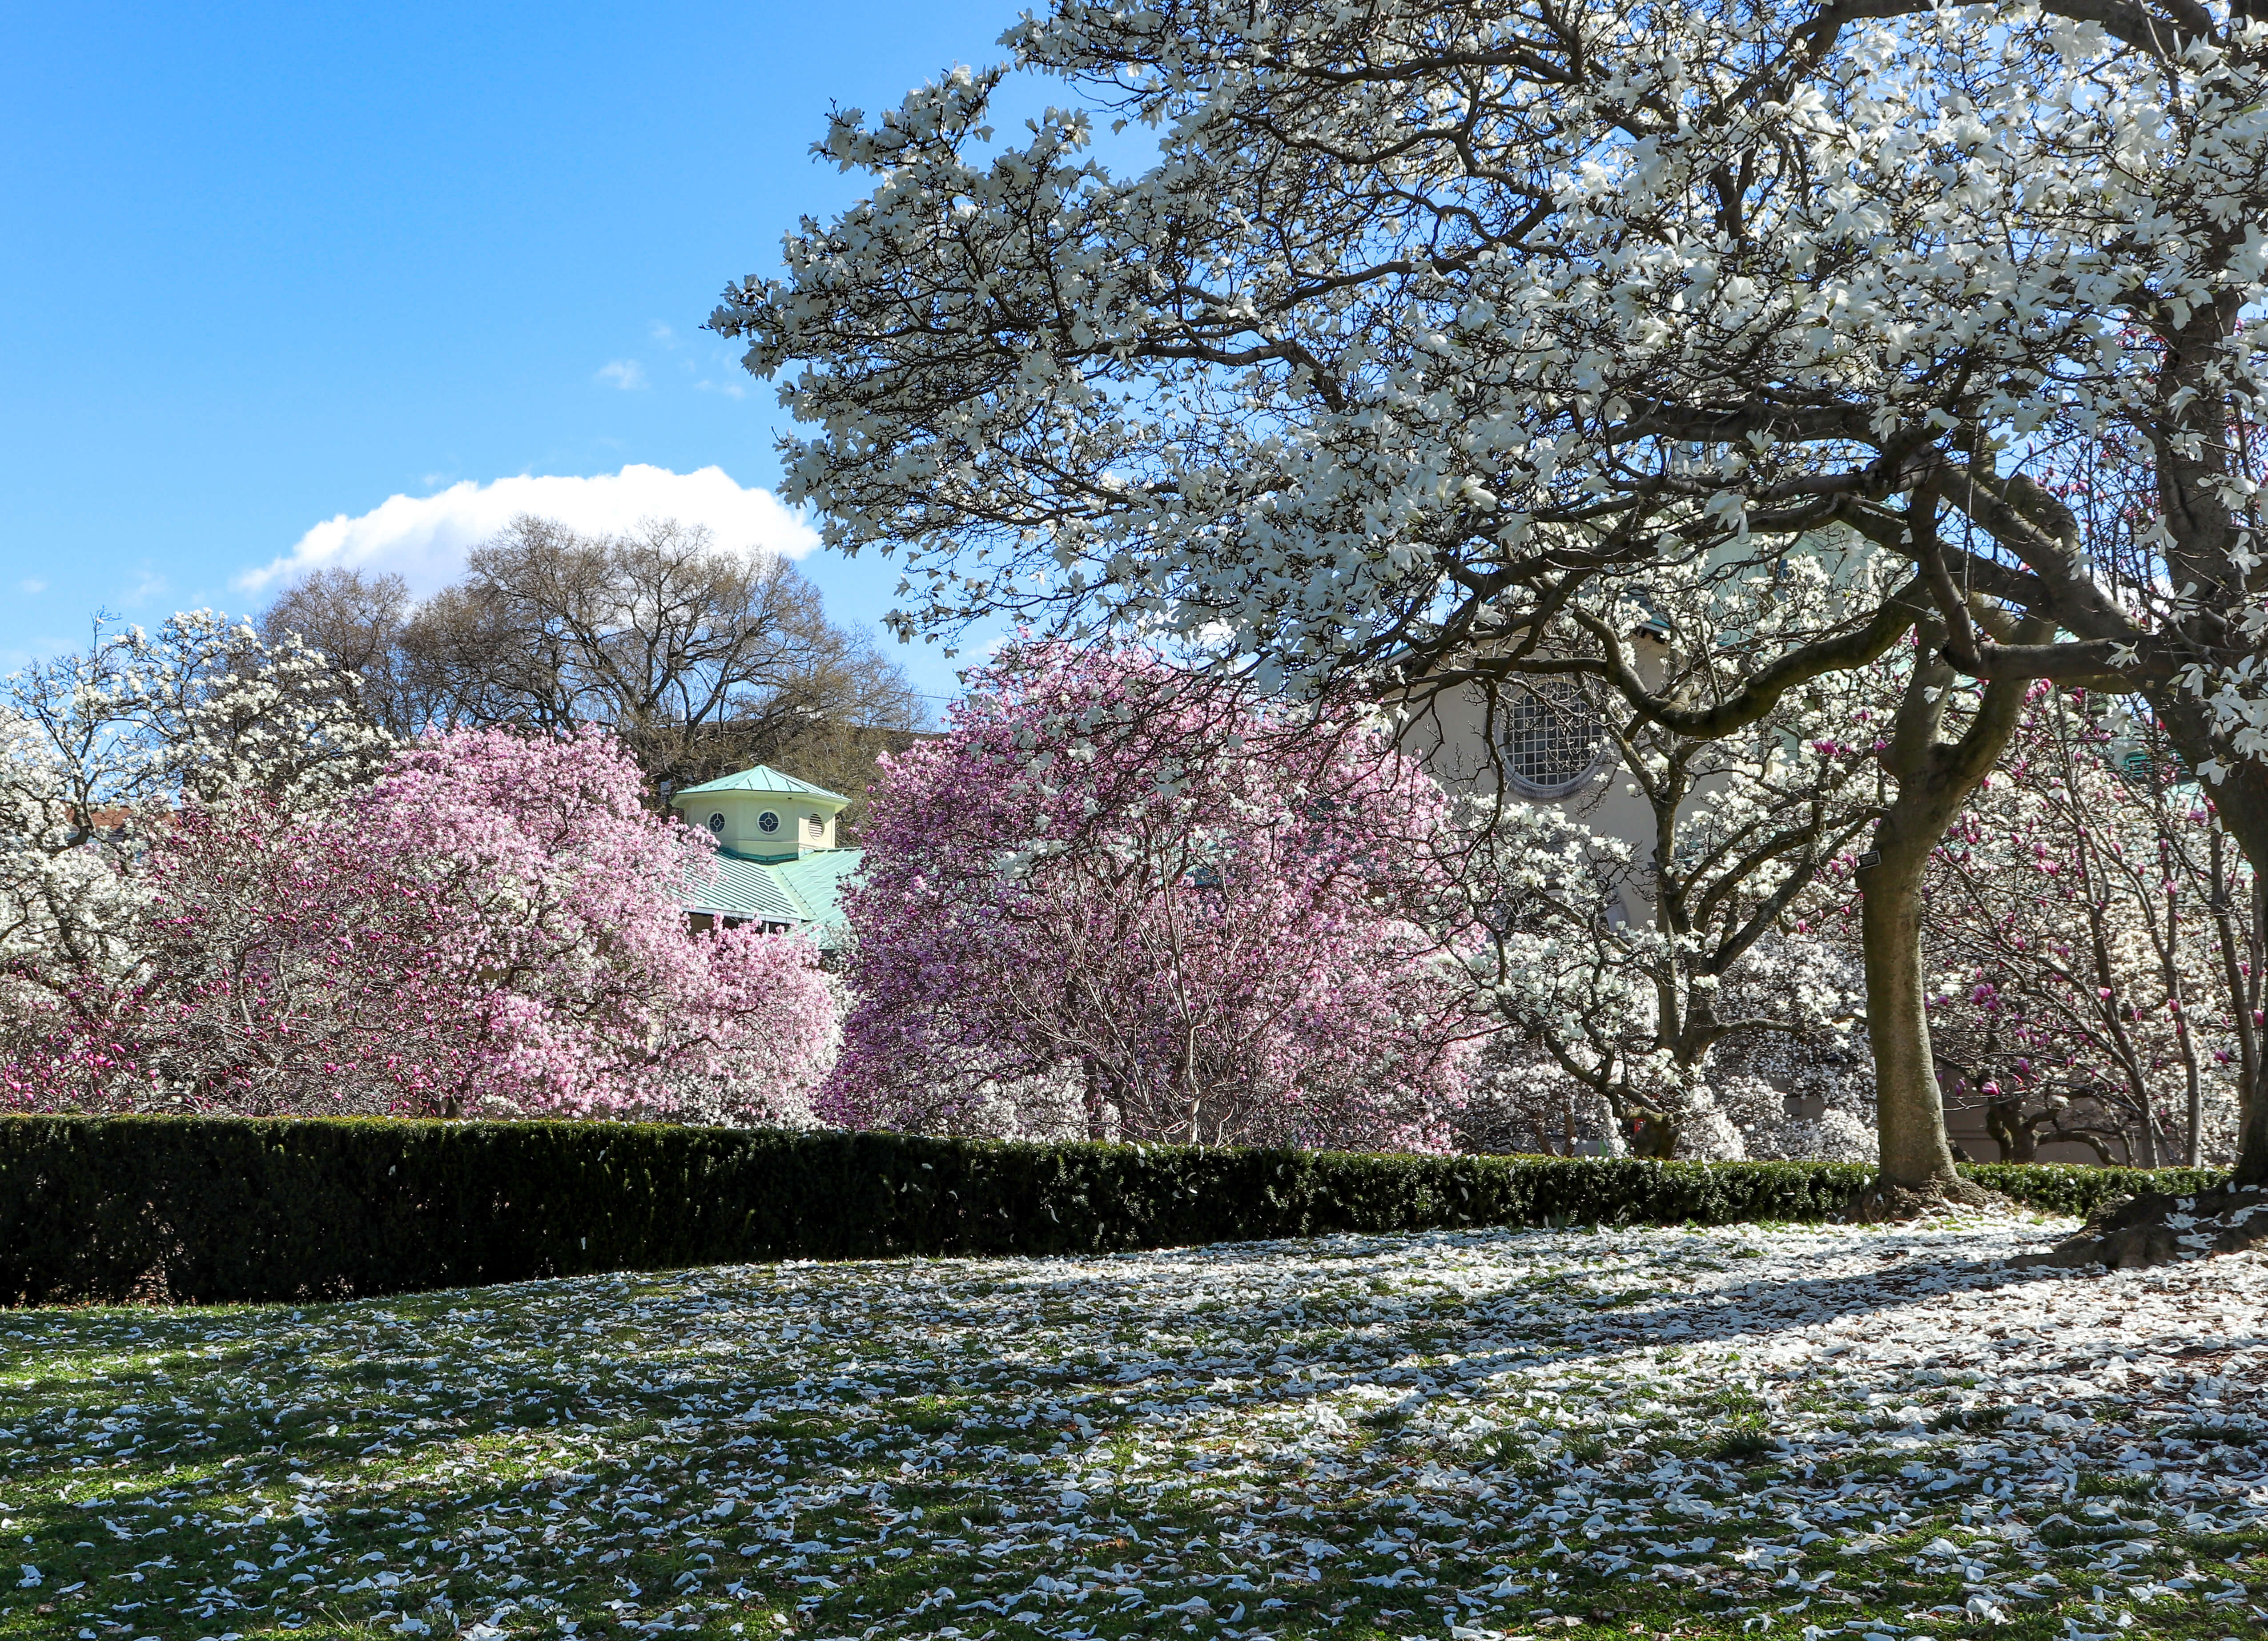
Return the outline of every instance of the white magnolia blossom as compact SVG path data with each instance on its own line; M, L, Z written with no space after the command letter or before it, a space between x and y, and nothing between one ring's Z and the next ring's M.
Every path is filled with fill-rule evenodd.
M1964 6L1932 0L1712 0L1638 9L1610 0L1248 4L1240 0L1060 0L1004 35L1009 65L945 77L880 116L839 111L818 150L868 188L840 217L787 235L784 276L732 285L715 317L803 425L784 445L786 498L814 506L834 545L896 552L908 570L901 627L934 632L980 616L1173 633L1272 682L1389 673L1398 687L1522 642L1594 580L1624 587L1734 555L1761 565L1830 523L1874 541L1906 567L1886 601L1756 667L1752 706L1875 646L1881 623L1927 614L1950 663L1971 677L2123 680L2222 797L2242 852L2268 866L2268 564L2257 546L2268 265L2268 28L2247 4L2186 0L2051 0ZM1006 135L990 124L994 92L1010 72L1054 79L1066 103ZM1589 671L1646 703L1621 634L1593 629ZM2268 1100L2255 1100L2243 1167L2268 1178ZM1926 1104L1902 1069L1896 1109ZM1705 730L1657 698L1657 720Z
M2147 532L2159 566L2211 548L2219 580L2249 569L2252 486L2223 449L2230 408L2249 407L2262 361L2242 313L2267 292L2268 28L2187 0L2050 0L2017 7L1733 0L1636 10L1608 1L1264 7L1178 0L1131 8L1064 0L1004 36L1018 68L1063 80L1074 98L1005 145L988 121L1002 70L954 71L879 118L839 111L818 148L873 190L836 221L790 233L785 278L734 285L716 318L811 431L785 442L790 497L818 505L833 544L900 549L912 572L909 625L1044 607L1163 623L1293 671L1424 649L1520 620L1535 592L1574 576L1844 519L1915 557L1939 548L1970 591L2038 606L2169 677L2179 659L2154 640L2207 585L2111 586L2058 543L2061 519L2025 477L2051 437L2133 434L2179 507ZM2194 679L2244 756L2263 747L2251 656L2267 620L2253 600ZM1098 121L1154 136L1152 163L1116 173L1098 157ZM1964 541L1922 540L1947 509Z
M357 706L350 680L295 639L271 647L251 628L207 610L179 614L152 633L137 627L99 630L89 651L31 666L10 678L0 698L0 1031L22 1021L44 990L90 975L122 973L132 957L117 947L138 891L133 871L153 828L164 827L179 804L256 791L292 809L310 807L372 773L392 743Z
M1614 701L1591 710L1613 754L1611 776L1598 790L1550 806L1491 795L1468 800L1466 874L1476 933L1473 967L1508 1028L1491 1056L1475 1136L1560 1150L1580 1138L1697 1158L1872 1153L1870 1091L1850 1028L1862 1009L1862 968L1846 933L1829 929L1855 843L1881 813L1884 778L1872 754L1877 729L1893 711L1905 666L1886 659L1826 676L1738 732L1713 737L1681 736ZM1868 598L1880 566L1830 540L1763 573L1698 568L1659 578L1646 590L1644 641L1654 687L1699 709L1738 693L1755 649L1832 622L1840 606ZM1563 624L1541 633L1536 654L1564 659L1583 647L1586 618L1626 626L1631 610L1579 597ZM1600 809L1619 795L1645 822L1644 842L1617 835Z

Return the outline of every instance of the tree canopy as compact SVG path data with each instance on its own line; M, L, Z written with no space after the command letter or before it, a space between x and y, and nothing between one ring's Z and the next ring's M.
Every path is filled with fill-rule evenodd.
M589 536L553 520L524 516L468 555L466 576L426 600L414 601L401 578L335 567L316 571L284 590L261 620L276 643L294 635L358 678L364 703L397 736L434 728L511 725L562 734L594 723L615 731L662 792L759 762L777 762L857 798L880 751L903 746L926 717L903 672L867 635L831 621L816 586L785 558L726 550L703 527L653 519L624 534Z
M836 545L897 551L910 570L902 624L932 628L1004 614L1074 630L1130 623L1239 660L1263 682L1357 677L1437 688L1528 670L1588 673L1668 728L1711 735L1757 721L1792 687L1914 637L1955 683L2089 679L2145 698L2256 867L2268 862L2268 575L2255 545L2261 348L2253 318L2268 290L2268 31L2248 4L2110 0L1948 7L1918 0L1712 0L1672 7L1588 0L1326 5L1174 0L1132 8L1062 0L1004 35L1011 63L941 77L879 117L837 110L818 149L872 187L848 211L788 235L784 275L733 284L714 317L803 424L784 445L788 499L814 504ZM1881 601L1743 660L1739 688L1696 703L1651 691L1616 626L1578 594L1696 564L1730 577L1852 537L1903 563ZM1936 697L1918 702L1891 865L1903 884L2006 737L2008 691L1935 751ZM1012 70L1055 77L1071 97L1012 139L990 126L993 95ZM2242 1171L2268 1181L2268 1101L2254 1097ZM1129 134L1155 144L1114 169Z

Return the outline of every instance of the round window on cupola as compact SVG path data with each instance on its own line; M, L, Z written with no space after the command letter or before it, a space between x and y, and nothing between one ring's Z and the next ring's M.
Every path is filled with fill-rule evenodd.
M814 836L824 835L825 823L823 817L816 814L807 816L810 830Z
M778 831L780 825L779 816L775 812L766 811L758 815L758 829L767 835L775 834Z
M714 834L721 835L725 826L725 815L720 812L711 813L706 822L708 829Z

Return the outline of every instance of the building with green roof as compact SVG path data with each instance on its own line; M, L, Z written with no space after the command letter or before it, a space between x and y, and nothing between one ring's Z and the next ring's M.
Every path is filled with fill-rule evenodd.
M861 851L837 848L836 822L850 798L776 769L762 765L674 793L670 805L688 825L707 831L718 845L712 878L687 890L686 909L696 929L753 923L772 931L808 931L824 951L840 947L844 931L836 901L842 887L858 871Z

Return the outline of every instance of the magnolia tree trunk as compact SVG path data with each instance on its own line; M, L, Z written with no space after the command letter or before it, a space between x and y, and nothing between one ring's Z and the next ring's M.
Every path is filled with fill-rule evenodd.
M2232 1169L2232 1185L2247 1188L2268 1188L2268 1056L2257 1057L2250 1073L2240 1085L2237 1154ZM2256 871L2268 875L2268 864L2256 867ZM2239 1007L2246 1005L2241 993L2236 999ZM2268 863L2268 850L2264 852L2262 862Z
M2237 790L2215 792L2222 819L2255 869L2257 885L2268 885L2268 775L2254 766L2243 772L2248 777ZM2241 1088L2237 1154L2232 1171L2232 1183L2240 1187L2268 1188L2268 1056L2262 1056ZM2242 995L2234 999L2237 1007L2246 1006ZM2255 894L2264 892L2256 886Z
M1633 1155L1667 1161L1674 1156L1678 1137L1678 1127L1665 1112L1646 1106L1629 1106L1624 1124L1626 1138Z
M1862 946L1867 1001L1867 1027L1875 1077L1881 1182L1887 1189L1932 1196L1960 1195L1966 1189L1955 1168L1944 1123L1942 1093L1934 1073L1921 946L1921 878L1935 836L1926 840L1880 849L1884 859L1862 875Z
M1960 1177L1947 1136L1928 1026L1922 943L1922 881L1929 857L1964 803L2000 757L2020 718L2026 686L2022 681L1997 681L1984 687L1973 719L1956 743L1938 740L1957 675L1942 656L1944 628L1926 621L1915 630L1918 658L1881 759L1897 793L1876 830L1872 857L1861 865L1862 949L1867 991L1867 1027L1875 1071L1881 1176L1861 1209L1887 1215L1905 1214L1940 1200L1983 1201L1984 1193Z
M2268 1091L2258 1078L2244 1091L2241 1111L2238 1155L2232 1174L2232 1183L2243 1187L2268 1188Z

